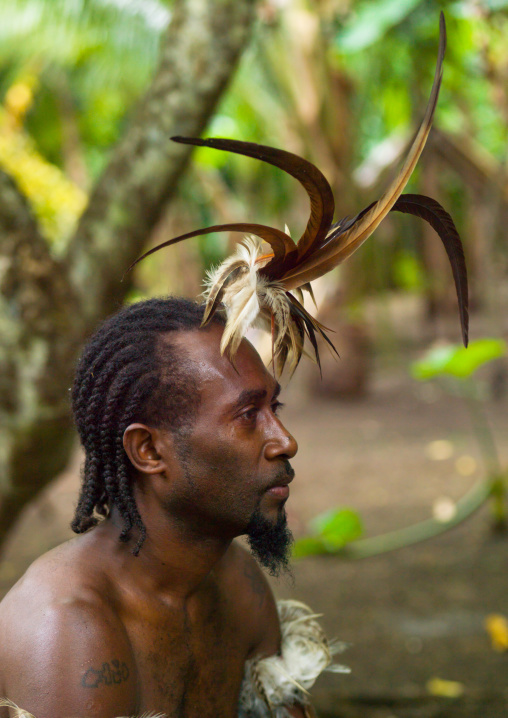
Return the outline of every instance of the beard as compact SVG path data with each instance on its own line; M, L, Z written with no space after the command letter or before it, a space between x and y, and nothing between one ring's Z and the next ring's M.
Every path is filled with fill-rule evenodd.
M284 505L279 508L276 523L270 521L264 517L258 505L252 515L246 530L248 543L252 553L262 566L266 568L272 576L278 577L282 573L290 573L290 560L293 537L288 525Z

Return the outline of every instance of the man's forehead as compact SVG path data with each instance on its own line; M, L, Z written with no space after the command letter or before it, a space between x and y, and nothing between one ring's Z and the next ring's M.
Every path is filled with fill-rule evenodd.
M196 378L199 389L207 394L220 393L220 397L232 399L238 396L240 392L255 391L265 391L272 395L280 390L278 383L268 372L256 350L248 340L243 339L232 363L226 354L220 355L220 342L223 330L222 325L212 325L204 329L178 333L177 342L185 352L186 356L196 368Z

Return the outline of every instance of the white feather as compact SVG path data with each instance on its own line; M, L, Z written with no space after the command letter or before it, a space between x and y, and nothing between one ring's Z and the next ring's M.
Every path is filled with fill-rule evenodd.
M349 672L347 667L332 664L332 655L347 647L342 643L333 642L329 644L321 627L316 620L319 614L315 614L304 604L297 601L279 601L277 605L279 613L281 629L281 655L254 658L246 663L246 671L239 704L239 718L254 715L261 717L273 715L277 718L287 718L288 714L285 707L295 703L306 704L308 691L322 671Z
M222 290L222 303L225 308L227 319L221 342L221 354L227 350L232 357L251 325L271 332L273 319L274 335L273 340L273 351L275 358L285 345L291 348L292 358L291 365L295 367L302 348L302 339L293 325L290 303L285 290L279 282L268 280L260 275L259 271L270 259L270 255L263 254L263 243L258 237L248 236L237 247L235 254L228 258L218 267L207 273L204 296L206 301ZM234 269L240 270L231 278Z
M34 718L33 714L27 712L17 706L16 704L9 700L5 699L0 699L0 707L7 707L11 710L12 718ZM167 718L166 714L160 713L154 713L152 712L143 714L138 718ZM126 717L119 717L122 718L128 718ZM137 718L139 717L130 717L133 718Z
M227 272L228 268L240 265L242 271L238 273L235 279L226 284L222 298L222 302L226 310L227 320L221 343L221 353L228 349L231 355L234 355L242 339L249 327L255 323L259 316L264 302L266 283L259 275L258 271L264 263L260 258L262 254L262 242L258 237L248 236L237 247L235 254L228 258L217 268L208 273L205 284L206 288L204 294L206 298L223 278Z
M221 342L221 354L230 344L230 353L234 355L240 342L248 329L254 322L259 314L260 308L257 290L257 271L254 265L249 264L246 271L242 273L238 279L228 285L225 291L223 299L227 314L227 321Z
M32 714L25 711L19 708L16 704L9 700L5 699L0 699L0 707L6 707L10 709L10 713L13 718L35 718Z

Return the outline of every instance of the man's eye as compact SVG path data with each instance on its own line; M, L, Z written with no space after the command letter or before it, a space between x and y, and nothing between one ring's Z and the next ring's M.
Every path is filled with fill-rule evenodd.
M276 401L271 404L272 412L276 415L278 415L280 411L284 406L283 402Z
M258 411L257 407L253 407L241 413L241 418L242 418L248 421L252 421L256 418Z

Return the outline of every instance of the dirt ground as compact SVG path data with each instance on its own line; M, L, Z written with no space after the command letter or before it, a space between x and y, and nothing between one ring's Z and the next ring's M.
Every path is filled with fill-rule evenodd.
M286 578L273 583L278 597L295 597L308 603L322 615L328 634L351 644L339 661L352 667L349 675L329 674L321 678L313 690L313 701L323 718L508 718L508 652L495 651L484 622L491 613L508 617L508 536L492 533L489 509L485 507L463 524L431 541L356 563L329 557L307 558L294 565L294 584ZM306 372L285 391L284 421L299 441L300 452L293 462L297 474L287 508L295 536L302 535L310 518L334 506L352 507L361 513L367 536L409 525L451 507L484 473L465 403L433 385L416 383L407 372L408 359L419 351L410 341L393 359L380 358L368 395L356 401L309 400L305 385ZM27 509L11 539L0 572L0 597L37 555L71 536L68 526L75 500L79 472L77 455L73 465ZM486 404L503 460L508 463L508 398L496 378L493 395Z

